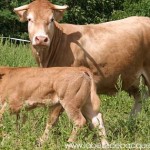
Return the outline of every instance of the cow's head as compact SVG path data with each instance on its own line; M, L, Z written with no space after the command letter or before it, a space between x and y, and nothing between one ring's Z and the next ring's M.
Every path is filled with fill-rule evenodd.
M14 9L15 13L19 16L21 22L29 21L28 22L28 27L29 37L31 41L33 46L40 46L49 47L53 36L54 30L54 20L59 21L62 17L64 12L67 8L69 6L65 5L63 6L55 5L51 3L47 0L36 0L31 3L27 5L22 6Z

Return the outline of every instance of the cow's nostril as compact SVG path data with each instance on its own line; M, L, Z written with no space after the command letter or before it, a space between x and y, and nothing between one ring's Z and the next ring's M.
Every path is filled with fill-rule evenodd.
M36 35L35 40L38 41L39 41L39 39Z
M44 36L35 36L35 41L36 45L42 45L47 44L48 40L48 37Z
M44 40L44 42L47 42L48 40L47 36Z

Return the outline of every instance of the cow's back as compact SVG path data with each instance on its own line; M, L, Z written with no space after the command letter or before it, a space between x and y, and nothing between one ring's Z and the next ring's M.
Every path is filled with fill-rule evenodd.
M92 70L94 74L100 76L100 81L98 84L98 91L101 93L106 93L109 91L110 93L116 90L115 85L120 74L123 81L123 88L128 89L142 73L142 68L146 57L149 57L150 37L149 30L150 32L150 19L147 17L128 17L130 18L94 25L90 25L80 26L70 25L72 28L68 31L68 25L63 25L64 31L68 32L73 31L71 40L73 39L74 41L66 40L67 42L71 43L71 48L74 59L73 66L78 66L83 65L88 67ZM78 36L74 35L78 32Z

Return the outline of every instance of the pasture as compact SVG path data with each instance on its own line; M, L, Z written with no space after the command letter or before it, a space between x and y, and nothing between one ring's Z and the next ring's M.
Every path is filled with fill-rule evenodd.
M18 131L16 128L16 115L10 115L9 111L6 111L0 124L0 150L30 150L37 149L48 150L46 149L55 150L63 150L67 148L78 149L100 149L100 142L99 137L95 136L96 130L89 130L87 126L81 130L81 133L78 137L76 144L68 145L67 140L69 136L72 129L72 123L68 119L65 112L61 115L57 124L49 133L49 140L41 147L36 147L35 141L41 136L44 130L48 111L42 108L38 108L29 112L25 112L22 110L21 114L24 113L27 115L27 121L23 125L20 118L19 123L20 130ZM118 93L114 96L101 95L101 106L100 110L103 114L104 121L109 143L110 143L113 149L130 149L139 149L141 148L150 149L150 98L145 100L143 104L142 112L138 115L136 119L129 116L133 102L133 98L123 91L121 91L121 81L118 80ZM0 44L0 66L11 66L15 67L19 66L37 66L34 60L32 57L29 45L20 44L20 45L11 44L6 41L3 45L3 41L1 39ZM140 87L141 91L141 96L142 94L144 98L144 91L147 89L141 85Z

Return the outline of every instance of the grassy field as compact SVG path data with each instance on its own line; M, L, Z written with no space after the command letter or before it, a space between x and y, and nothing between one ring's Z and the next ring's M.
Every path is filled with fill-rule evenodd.
M37 140L39 136L43 133L45 126L47 115L47 109L39 108L29 112L25 112L22 110L28 117L28 119L25 124L22 124L20 119L19 122L20 129L19 132L16 128L16 115L10 115L9 111L5 112L2 122L0 124L0 150L32 150L36 149L45 150L64 150L69 147L73 149L100 149L100 142L99 138L95 136L96 130L90 131L87 126L82 130L80 135L77 140L77 145L67 145L68 143L66 142L70 134L72 127L72 123L68 119L65 113L60 117L58 123L50 132L49 136L49 140L41 147L36 147L35 141ZM101 106L100 110L103 114L103 116L108 137L108 141L113 149L130 149L133 147L133 149L139 149L141 148L150 149L150 99L143 102L143 107L142 112L138 115L136 119L129 116L130 111L133 103L133 98L128 96L128 94L123 91L119 91L115 96L111 96L101 95ZM1 40L0 45L0 66L36 66L31 54L30 47L27 45L17 45L11 44L7 42L3 45Z

